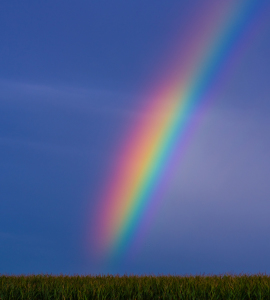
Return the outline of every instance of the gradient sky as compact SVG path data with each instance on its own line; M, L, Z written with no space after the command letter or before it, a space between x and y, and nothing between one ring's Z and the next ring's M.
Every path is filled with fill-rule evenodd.
M87 250L85 244L86 225L95 211L100 191L106 187L106 179L116 150L126 136L128 127L145 115L141 109L146 91L152 86L166 62L166 57L175 43L185 45L185 34L195 12L207 15L206 0L186 1L182 0L90 1L55 0L37 1L2 0L0 4L0 273L16 274L43 273L90 274L109 273L182 274L240 272L254 273L261 272L270 273L270 154L270 7L266 5L258 32L246 49L218 98L207 111L190 143L177 175L171 184L171 189L154 219L146 240L138 255L129 261L115 266L99 265Z

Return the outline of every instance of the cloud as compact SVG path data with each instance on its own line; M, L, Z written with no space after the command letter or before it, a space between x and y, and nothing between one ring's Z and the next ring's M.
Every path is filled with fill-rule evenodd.
M7 81L2 80L0 83L0 88L1 106L13 104L26 107L49 106L59 109L72 110L82 113L89 113L108 114L127 117L136 117L142 114L134 105L134 96L129 94L122 93L118 91L111 91L104 89L79 88L63 86L55 86Z

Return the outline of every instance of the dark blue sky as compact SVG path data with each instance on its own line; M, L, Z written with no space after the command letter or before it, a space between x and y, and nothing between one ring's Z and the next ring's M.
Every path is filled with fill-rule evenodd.
M141 95L151 85L166 62L166 54L180 35L180 44L185 42L185 33L194 11L201 9L202 14L208 14L204 0L184 1L141 1L102 1L28 1L2 0L0 7L0 273L92 273L109 272L132 273L179 273L270 272L269 250L270 170L270 101L270 20L270 11L267 5L263 15L265 19L253 40L244 51L238 64L216 102L206 114L190 146L170 192L155 220L146 242L139 256L113 269L98 266L85 252L84 245L86 220L98 200L97 195L106 184L105 179L115 151L126 133L126 128L140 115Z

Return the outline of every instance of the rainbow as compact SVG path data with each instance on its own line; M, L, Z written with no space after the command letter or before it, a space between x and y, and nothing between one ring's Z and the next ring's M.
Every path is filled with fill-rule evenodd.
M161 78L144 100L143 115L130 130L117 155L114 159L114 167L108 181L105 185L91 226L93 234L91 244L100 257L113 259L125 255L129 249L134 249L145 234L161 202L165 201L169 183L172 179L183 155L196 128L200 124L200 120L209 104L215 100L223 81L228 79L244 49L249 46L250 38L254 33L254 27L257 23L259 14L262 10L263 1L235 0L204 1L203 11L198 10L185 33L185 37L181 37L181 42L175 46L169 60L166 69L162 70Z

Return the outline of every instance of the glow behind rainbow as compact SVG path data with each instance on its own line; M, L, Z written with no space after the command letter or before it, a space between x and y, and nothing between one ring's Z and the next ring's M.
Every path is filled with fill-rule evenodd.
M165 202L168 183L172 178L190 138L204 110L218 92L219 83L228 77L244 47L248 46L249 29L253 26L254 17L258 14L258 1L220 0L222 1L205 1L204 11L194 15L193 25L186 32L187 39L185 47L181 47L181 56L176 56L180 45L176 45L174 53L168 63L168 69L162 73L160 82L153 88L154 92L144 100L145 105L142 109L145 115L131 129L114 163L115 167L109 181L104 187L105 193L102 194L93 227L95 231L94 239L91 243L101 257L112 257L125 254L146 231L146 223L151 221L161 200Z

